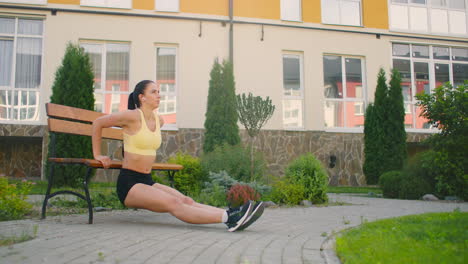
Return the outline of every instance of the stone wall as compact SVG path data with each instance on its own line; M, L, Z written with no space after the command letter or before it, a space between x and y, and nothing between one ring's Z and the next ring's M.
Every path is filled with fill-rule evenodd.
M268 173L278 176L283 176L285 168L291 161L301 155L309 152L316 156L322 163L329 173L331 185L347 185L356 186L365 185L365 179L362 171L363 157L363 133L335 133L319 131L297 131L263 130L254 142L255 150L263 153L267 163ZM48 138L45 126L1 125L0 130L0 174L34 177L41 175L41 159L44 163L47 150ZM180 151L195 156L200 156L202 152L202 145L204 134L204 129L180 129L176 131L162 131L162 138L163 142L157 153L157 162L166 162L169 157ZM102 140L102 154L109 155L113 159L122 160L122 142L110 140ZM98 169L94 181L115 181L119 170L106 170ZM431 134L413 133L408 133L408 142L420 142ZM248 144L249 140L247 133L242 129L241 136L243 144ZM336 165L330 169L330 156L336 156ZM42 171L42 178L45 179L45 173Z
M7 124L0 124L0 176L6 176L23 178L28 177L41 177L41 171L43 138L46 127L44 126L19 125Z
M362 170L364 145L362 133L335 133L319 131L297 131L263 130L254 142L255 150L262 152L267 163L268 173L278 176L284 175L284 169L292 160L303 154L310 152L319 159L327 170L330 177L329 181L330 185L343 185L358 186L365 185L365 178ZM163 142L157 153L157 162L166 162L169 157L180 151L195 156L200 156L202 152L202 144L204 136L203 129L180 129L176 131L163 131L162 136ZM121 142L103 142L103 153L109 153L113 159L121 159ZM101 181L115 181L119 171L109 171L99 170L94 180ZM408 142L419 142L428 137L430 134L410 133L408 137ZM248 144L249 138L246 132L242 129L241 136L243 144ZM330 168L330 156L336 156L335 166Z

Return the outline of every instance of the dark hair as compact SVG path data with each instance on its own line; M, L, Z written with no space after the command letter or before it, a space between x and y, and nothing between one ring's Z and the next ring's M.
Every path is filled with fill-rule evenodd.
M141 102L139 100L139 95L144 93L144 91L146 87L149 83L154 83L153 81L149 80L142 80L144 81L140 81L135 87L134 91L131 93L130 94L128 100L128 109L135 109L140 107L141 106Z

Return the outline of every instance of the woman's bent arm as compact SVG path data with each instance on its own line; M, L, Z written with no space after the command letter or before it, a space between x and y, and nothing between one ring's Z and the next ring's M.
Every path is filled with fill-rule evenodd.
M124 111L126 112L117 113L100 117L93 121L92 138L92 147L94 159L98 160L102 163L104 168L109 168L111 161L108 156L102 156L101 153L102 129L115 126L122 127L126 126L133 121L133 111Z

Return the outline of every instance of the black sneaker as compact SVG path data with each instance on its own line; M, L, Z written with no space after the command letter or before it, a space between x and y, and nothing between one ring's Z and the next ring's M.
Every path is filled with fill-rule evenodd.
M264 211L265 205L262 201L258 201L253 207L252 211L245 221L244 222L237 230L237 231L241 231L245 229L255 222L263 213Z
M226 223L227 226L229 231L232 232L236 231L244 222L247 218L252 210L253 206L253 202L249 200L248 202L241 206L236 208L234 208L227 210L228 217L228 221Z

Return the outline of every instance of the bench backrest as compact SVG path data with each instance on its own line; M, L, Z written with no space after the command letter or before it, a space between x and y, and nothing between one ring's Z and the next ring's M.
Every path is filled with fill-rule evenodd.
M106 114L88 110L73 107L50 103L46 103L46 110L48 118L48 128L50 132L66 133L70 134L92 136L92 122L96 119ZM102 132L102 137L112 139L119 140L123 140L122 129L118 128L104 128Z

